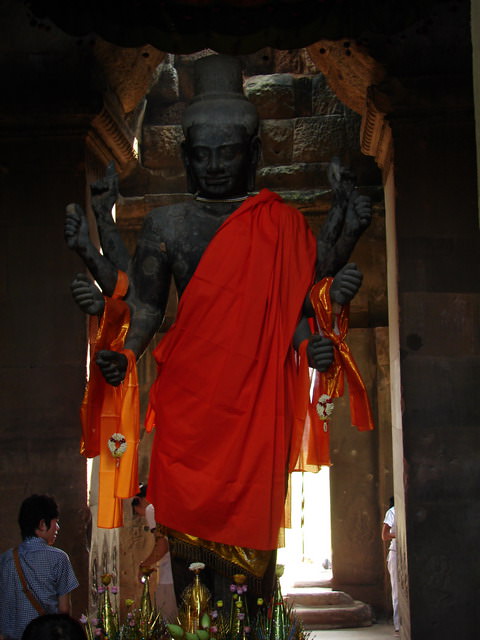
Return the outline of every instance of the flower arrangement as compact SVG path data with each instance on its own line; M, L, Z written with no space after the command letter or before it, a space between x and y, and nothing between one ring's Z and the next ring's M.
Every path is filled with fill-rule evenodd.
M179 613L179 624L166 624L167 630L173 640L308 640L308 636L292 608L286 605L281 594L279 579L283 573L283 565L277 565L275 591L270 605L266 607L262 598L257 598L257 610L254 619L250 619L246 597L248 590L246 575L240 574L234 574L232 583L229 588L231 595L231 606L229 615L225 613L223 601L218 600L213 610L205 611L197 618L198 624L192 625L188 613L191 604L189 600L195 596L195 590L187 587L184 593L184 601ZM202 568L190 565L190 569L199 572ZM199 577L197 572L194 585L198 583ZM204 563L191 563L195 565Z
M262 598L257 598L257 610L254 618L250 618L246 598L248 592L247 577L242 574L235 574L229 589L232 597L230 613L225 612L223 600L217 600L213 609L210 607L209 592L200 582L200 572L206 566L202 563L192 563L189 568L195 575L193 584L185 590L183 605L180 609L179 618L175 623L165 620L151 602L149 588L150 569L143 569L144 586L140 606L136 607L133 599L125 599L126 613L125 620L120 621L117 604L118 587L113 584L114 576L110 574L101 575L101 584L97 590L100 596L98 611L95 617L81 616L80 621L84 626L87 640L309 640L302 624L291 607L286 606L281 593L279 579L283 572L283 565L277 565L275 591L269 606L266 606ZM196 615L191 615L194 607ZM200 609L195 608L198 603Z
M97 590L100 595L100 600L97 615L89 619L85 615L81 616L80 621L84 626L87 640L161 640L169 637L166 627L166 622L151 604L149 589L149 577L151 572L145 571L144 576L144 587L139 608L134 608L134 599L126 599L125 604L127 611L125 620L120 622L117 603L118 586L111 585L113 574L105 574L101 576L101 584ZM113 605L110 595L114 596Z
M111 453L114 458L120 458L125 452L127 448L127 443L126 439L124 435L120 433L115 433L108 439L108 447Z
M316 409L319 416L322 421L327 421L333 412L334 408L334 404L332 398L326 394L322 394L319 398L316 405Z

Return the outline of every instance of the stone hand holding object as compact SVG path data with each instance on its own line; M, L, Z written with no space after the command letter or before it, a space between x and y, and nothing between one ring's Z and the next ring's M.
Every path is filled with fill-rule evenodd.
M114 351L102 350L97 353L95 360L97 365L99 366L106 381L113 386L119 386L125 378L128 362L126 357L124 354Z
M309 338L307 348L307 354L309 366L321 372L326 372L334 360L334 349L332 341L319 334L314 334Z
M104 299L102 293L94 283L83 273L79 273L74 278L70 286L73 298L80 308L86 313L90 315L102 315L104 308Z
M360 288L364 276L354 263L349 263L343 267L335 276L330 289L330 296L332 301L342 306L348 304L356 294Z

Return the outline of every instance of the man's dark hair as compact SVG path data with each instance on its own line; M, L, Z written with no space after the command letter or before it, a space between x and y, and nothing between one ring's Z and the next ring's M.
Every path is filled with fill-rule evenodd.
M58 518L59 513L56 501L51 497L47 495L42 495L34 494L24 500L20 508L18 520L23 540L28 537L34 537L36 529L39 527L41 520L44 520L48 529L52 519Z
M86 640L86 634L83 626L79 621L66 614L47 614L33 619L27 626L24 631L22 636L22 640Z

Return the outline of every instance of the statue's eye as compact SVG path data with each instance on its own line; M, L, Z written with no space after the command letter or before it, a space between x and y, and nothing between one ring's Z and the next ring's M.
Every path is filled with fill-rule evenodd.
M226 145L221 147L221 156L224 160L228 160L228 161L232 160L240 153L242 149L241 145Z
M200 162L208 159L209 154L209 150L205 147L194 147L193 150L193 159L198 162Z

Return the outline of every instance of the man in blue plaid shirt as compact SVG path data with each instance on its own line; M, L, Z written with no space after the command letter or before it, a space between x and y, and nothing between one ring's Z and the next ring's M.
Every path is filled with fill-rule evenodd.
M18 519L23 540L18 549L19 562L25 581L24 585L15 564L13 549L9 550L0 556L0 636L7 640L20 640L23 632L28 623L42 612L49 613L70 613L70 592L79 585L67 554L58 548L53 547L59 528L58 507L54 499L45 495L32 495L22 503ZM29 597L25 591L31 592Z

